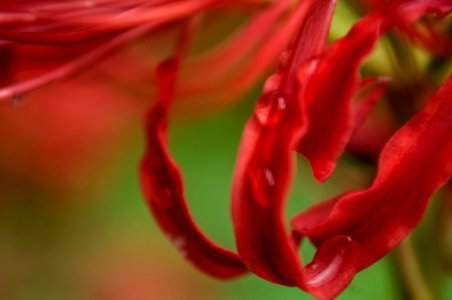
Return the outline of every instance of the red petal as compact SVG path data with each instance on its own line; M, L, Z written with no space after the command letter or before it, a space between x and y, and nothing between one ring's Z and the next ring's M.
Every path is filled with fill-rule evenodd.
M419 222L433 193L450 178L452 171L452 96L452 76L444 84L435 96L431 98L425 109L414 117L392 137L385 147L381 155L378 174L373 184L369 189L350 193L338 199L325 219L316 226L305 226L304 218L313 218L309 215L323 208L320 207L297 216L292 223L299 234L307 236L316 244L320 246L339 235L347 235L360 245L360 252L356 254L359 259L356 263L357 270L364 269L385 255L406 237Z
M425 11L432 10L444 13L451 9L450 1L438 0L434 1L420 0L413 1L401 0L378 5L380 10L389 13L384 16L377 11L359 21L345 38L339 40L333 44L325 55L321 58L316 71L310 81L306 94L301 96L306 98L307 115L309 119L305 123L304 133L297 150L309 159L316 179L321 182L325 181L335 169L337 160L344 150L356 126L356 121L353 115L351 101L359 87L359 69L364 59L369 55L380 36L391 27L393 22L401 26L405 26L417 20Z
M145 155L140 166L140 179L144 196L159 225L182 255L199 269L213 276L221 278L229 278L244 274L246 270L238 255L217 245L205 236L193 221L189 212L184 195L182 175L177 165L171 158L167 148L167 130L168 108L174 89L174 83L177 71L177 62L171 59L160 66L157 76L159 80L159 100L147 115L146 124L147 141Z
M186 62L182 72L185 68L191 75L184 79L183 84L193 88L200 84L207 86L210 85L229 72L235 67L246 59L250 54L254 52L265 43L275 25L286 11L290 1L285 0L281 1L277 1L266 9L259 12L243 26L237 30L237 34L235 34L230 38L222 42L206 53ZM194 73L198 74L194 79L192 75Z
M362 80L360 84L360 88L357 97L358 103L355 107L354 112L354 121L355 129L359 128L365 121L370 113L377 103L380 98L384 93L387 86L390 83L391 79L387 77L371 77Z
M338 238L325 245L315 258L313 264L304 269L298 256L296 245L286 231L283 216L283 208L292 176L293 160L291 149L292 144L299 131L300 113L300 103L297 96L299 87L293 77L301 67L304 75L309 76L311 67L304 67L312 57L319 55L324 48L330 20L335 2L317 2L311 7L310 16L305 22L292 46L292 54L289 60L282 64L280 73L273 76L280 76L281 80L274 91L267 91L258 101L255 114L249 121L245 129L239 154L233 185L233 195L232 212L238 248L241 257L250 270L257 275L273 282L285 285L294 285L311 292L321 299L330 299L347 286L354 273L351 269L349 273L339 274L335 271L344 265L355 265L348 263L356 249L355 244L346 237Z
M312 58L318 56L322 49L320 39L321 34L314 34L318 29L320 33L329 26L325 22L329 15L324 3L316 2L309 20L305 22L292 47L292 54L289 60L282 64L280 72L275 75L279 80L271 80L273 89L266 89L263 96L258 101L255 114L247 123L242 140L233 186L232 214L239 254L249 269L259 276L276 283L290 286L294 285L308 291L320 299L331 299L338 295L350 282L358 270L362 269L363 253L359 238L355 240L347 231L328 234L336 228L327 227L322 233L329 238L319 240L320 247L312 263L304 268L297 254L297 236L293 239L287 234L284 221L284 208L290 182L292 178L293 160L291 149L300 131L300 120L304 114L301 108L304 104L297 99L296 95L303 92L305 81L298 84L291 77L296 69L300 78L312 78ZM329 209L337 206L333 203L329 203L316 210L316 215L311 215L313 223L320 222L323 217L329 215ZM367 19L368 25L375 25L370 38L370 42L377 38L381 24L378 16L372 16ZM363 46L357 55L363 55L371 50ZM347 215L342 215L345 227L347 223ZM323 18L314 15L323 13ZM316 84L313 80L309 80L309 84ZM376 228L380 224L372 223ZM375 17L377 21L368 20ZM326 113L332 109L327 107ZM301 235L307 233L300 230ZM348 55L345 50L342 54ZM317 228L316 224L311 225Z
M204 98L203 102L203 106L207 105L205 100L216 99L214 105L224 105L232 100L237 99L253 85L265 72L269 70L271 66L275 65L275 61L281 53L286 47L291 38L299 27L303 20L306 10L304 5L298 5L282 23L257 50L252 56L252 59L248 61L237 71L230 74L224 79L209 86L202 84L198 86L182 86L178 91L178 96L179 94L185 98L195 96L199 98ZM224 91L227 90L227 93L220 93L217 91ZM190 106L194 101L190 100Z
M307 283L312 294L316 295L320 299L334 299L340 291L344 290L351 282L357 271L356 267L357 255L360 250L358 244L349 237L344 235L338 235L321 245L311 263L306 266Z
M440 56L445 57L452 57L452 39L446 32L446 27L443 32L436 31L433 27L428 24L423 24L424 26L413 30L412 38L422 46L429 51ZM419 29L423 29L422 31Z
M316 71L311 78L305 94L308 119L304 126L305 135L301 139L298 149L303 155L307 157L312 167L316 180L323 182L330 176L336 165L336 161L342 153L356 126L351 102L360 87L359 69L363 61L369 54L382 33L383 25L383 19L374 14L360 20L346 37L332 44L325 56L321 58Z

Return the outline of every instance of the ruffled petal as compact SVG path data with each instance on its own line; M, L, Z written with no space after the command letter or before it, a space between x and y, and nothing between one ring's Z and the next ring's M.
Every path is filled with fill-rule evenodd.
M225 279L234 277L244 274L247 270L238 255L231 251L221 247L206 237L192 219L185 199L181 172L176 164L172 159L167 148L167 134L168 108L173 95L178 66L178 60L168 60L160 65L157 72L157 77L159 81L159 88L158 101L149 112L146 118L146 151L140 166L140 180L144 196L148 205L159 225L173 244L177 248L181 255L202 271L212 276Z
M328 202L299 215L293 220L292 224L299 235L307 236L319 247L338 236L347 235L359 245L359 253L355 254L360 258L355 262L357 270L361 270L367 267L385 255L405 238L416 226L420 222L432 194L448 180L452 173L452 104L452 77L450 77L430 100L426 108L415 116L390 139L383 150L380 158L378 174L373 184L369 189L349 193L334 200L334 203ZM325 217L323 221L318 218L320 210ZM316 217L317 225L309 221Z
M308 78L312 73L312 58L322 53L326 44L326 39L335 2L313 2L308 11L310 17L306 19L289 51L291 56L282 63L279 73L270 78L279 77L278 84L268 84L276 90L267 89L257 103L255 114L246 125L239 152L233 185L232 214L239 253L247 267L255 274L275 283L291 286L297 286L312 293L321 299L331 299L342 291L349 283L354 274L353 270L346 274L340 274L335 271L344 265L354 265L348 263L356 250L355 243L344 237L332 241L321 250L309 267L303 268L297 252L297 246L286 230L283 215L283 208L293 174L294 162L291 149L300 129L301 103L298 98L298 91L303 88L293 76L297 74Z
M278 284L298 287L309 292L319 299L333 299L349 284L357 272L387 253L383 248L388 245L386 239L397 244L417 222L394 231L382 231L384 246L378 247L378 239L370 246L361 242L372 229L390 225L382 225L375 220L382 216L378 211L373 215L368 199L362 199L355 205L330 226L320 227L326 217L332 216L342 199L350 197L362 197L363 191L340 196L311 210L308 222L296 222L303 225L292 237L287 233L284 218L285 199L292 179L294 164L292 149L302 135L306 116L311 117L307 108L314 106L312 95L319 93L319 87L332 90L336 93L323 92L334 98L339 88L345 100L342 105L347 106L347 134L351 135L354 126L360 120L349 120L366 115L379 90L372 92L364 103L355 110L351 108L350 101L362 83L356 72L364 56L368 54L380 34L392 25L378 13L373 13L359 23L350 34L353 38L341 42L356 50L352 59L348 49L339 42L329 49L338 49L322 55L325 45L321 38L323 30L329 27L327 4L318 2L309 8L310 16L323 14L323 18L310 18L305 21L289 51L291 57L283 59L279 73L271 76L262 96L258 101L254 115L246 125L239 151L233 186L232 216L239 253L249 270L261 277ZM297 245L301 238L307 234L319 248L312 262L304 267L298 255ZM408 181L402 181L389 186L396 199L404 196L403 191ZM332 61L340 66L341 72L336 73L324 62L332 53L338 55ZM323 119L331 117L328 112L340 113L327 105L316 116ZM318 78L334 84L319 85L316 74L321 74L324 68L324 76L337 77L342 80ZM391 178L400 178L410 171L397 166L397 172ZM452 150L448 146L441 149L441 163L445 162L444 154ZM374 208L395 202L378 199ZM391 208L395 217L399 211L410 211L406 206L401 210ZM440 92L440 98L450 93L450 87ZM417 10L405 11L411 19L417 12ZM369 228L356 226L358 221L365 222ZM423 154L409 160L413 163L421 157L429 157ZM356 224L349 220L348 216L357 216ZM321 132L316 139L323 138L329 133ZM384 197L391 194L381 191L380 196ZM357 213L369 213L360 219ZM450 110L441 114L443 118L449 114ZM411 145L407 148L422 151ZM431 124L425 124L428 132ZM424 197L430 190L425 190ZM344 89L340 84L347 85ZM340 60L346 60L342 65Z
M305 123L302 137L296 149L309 160L316 179L321 182L325 181L335 169L337 160L343 152L357 125L357 121L353 112L352 101L360 86L359 70L365 58L370 54L379 38L383 34L394 25L405 28L420 17L426 11L433 10L445 13L451 6L449 1L410 1L402 0L379 5L378 8L389 14L384 15L377 11L360 20L352 29L348 35L332 44L326 53L320 58L316 72L314 73L306 91L301 97L305 99L308 119Z
M306 102L307 115L308 119L304 124L306 134L302 137L297 150L309 160L315 176L318 181L323 182L329 177L335 168L337 160L342 153L356 126L353 110L352 101L360 86L359 70L363 61L370 53L383 32L384 20L376 14L371 14L358 22L346 37L332 44L325 56L320 59L317 69L311 79L304 97Z

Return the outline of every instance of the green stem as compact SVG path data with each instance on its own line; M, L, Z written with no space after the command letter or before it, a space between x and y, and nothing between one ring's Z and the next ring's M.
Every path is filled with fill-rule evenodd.
M448 183L450 184L444 189L442 196L440 200L440 206L438 212L439 218L438 230L437 230L439 249L439 257L441 266L445 272L452 274L452 184Z
M424 279L414 251L412 243L411 238L408 238L400 245L396 248L394 252L394 256L399 268L402 280L405 285L406 291L410 299L417 300L432 300L434 299L431 292Z

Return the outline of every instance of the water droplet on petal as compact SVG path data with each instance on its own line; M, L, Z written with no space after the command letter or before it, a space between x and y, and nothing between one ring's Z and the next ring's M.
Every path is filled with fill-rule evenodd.
M270 169L266 168L264 171L264 175L268 186L273 187L275 185L275 181L272 171Z
M321 59L315 58L314 58L301 65L299 69L298 68L298 73L297 75L300 81L304 81L312 75L316 69L320 60Z
M278 124L281 120L287 107L286 97L278 91L273 91L265 94L258 100L255 111L255 115L260 124L269 126Z
M259 168L255 169L251 172L248 173L248 178L252 188L255 199L258 204L263 207L268 207L270 204L270 199L272 199L271 190L275 185L276 183L274 175L270 168L265 167L263 168Z
M186 241L184 237L180 236L176 236L168 235L169 238L174 247L176 248L181 255L181 256L186 257L188 256L188 253L186 249Z
M265 82L263 88L263 93L265 94L270 93L278 89L280 85L281 81L281 75L279 74L274 74L270 76L269 76Z

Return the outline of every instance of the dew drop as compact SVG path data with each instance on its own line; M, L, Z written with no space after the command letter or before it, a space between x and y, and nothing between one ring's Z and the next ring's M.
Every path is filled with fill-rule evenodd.
M283 94L278 91L272 91L274 92L264 94L258 101L255 111L255 115L260 124L269 126L278 124L282 119L287 106L286 98Z
M169 238L174 247L176 248L181 255L181 256L186 257L188 256L188 253L186 249L186 241L184 237L180 236L176 236L168 235Z
M265 94L270 93L276 90L277 90L280 85L281 81L281 75L279 74L274 74L270 76L269 76L265 82L263 88L263 93Z
M269 207L270 205L271 194L271 190L275 185L276 181L273 173L267 166L262 168L258 168L248 174L248 179L252 188L255 200L260 206L265 207Z
M153 201L159 208L164 209L168 209L174 206L175 204L175 200L174 195L171 189L167 186L163 186L154 194Z
M310 77L315 71L317 67L320 60L318 58L314 58L301 65L300 68L298 70L298 78L303 81Z
M319 267L320 266L316 263L312 263L310 266L312 270L317 270Z
M267 167L264 171L264 175L266 180L267 185L271 187L273 187L275 185L275 181L272 171L269 169Z

